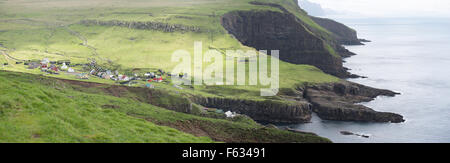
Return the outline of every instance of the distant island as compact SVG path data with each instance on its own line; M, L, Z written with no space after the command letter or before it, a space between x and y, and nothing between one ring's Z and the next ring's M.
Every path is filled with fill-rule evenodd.
M332 10L333 9L323 8L320 4L312 2L311 2L307 0L300 0L298 1L300 6L303 10L307 11L309 15L314 16L324 16L338 14L339 12Z

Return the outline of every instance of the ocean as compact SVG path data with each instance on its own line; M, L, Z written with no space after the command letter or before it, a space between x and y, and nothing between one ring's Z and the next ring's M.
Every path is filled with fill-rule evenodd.
M362 104L379 111L399 113L405 117L406 122L398 124L384 123L374 123L342 122L322 120L314 115L312 123L291 125L289 127L309 132L313 132L321 136L326 137L337 143L430 143L444 142L450 143L450 19L437 18L407 19L336 19L358 31L358 37L373 41L363 46L347 46L348 49L358 55L345 59L344 65L349 68L351 73L369 77L367 78L349 79L351 81L373 87L392 90L402 94L395 97L379 97L373 101ZM341 135L340 130L369 135L369 138Z

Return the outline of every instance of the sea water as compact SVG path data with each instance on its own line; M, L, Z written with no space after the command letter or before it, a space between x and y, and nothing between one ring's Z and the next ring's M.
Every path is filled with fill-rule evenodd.
M312 118L312 123L291 125L289 127L304 131L313 132L321 136L329 138L334 142L366 143L373 143L384 142L388 143L399 142L450 142L450 19L441 18L403 19L337 19L358 31L359 37L373 41L363 46L347 46L348 49L358 55L345 59L344 65L349 68L351 73L369 77L349 80L351 81L378 88L389 89L402 94L395 97L380 97L373 101L363 104L378 111L399 113L405 117L406 122L397 124L385 123L375 123L343 122L322 120L316 116ZM356 136L347 136L340 134L341 130L370 136L366 138Z

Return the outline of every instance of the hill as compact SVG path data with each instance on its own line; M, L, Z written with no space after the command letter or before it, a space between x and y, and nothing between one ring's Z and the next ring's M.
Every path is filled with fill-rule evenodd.
M126 87L113 87L108 89L109 85L94 83L65 80L42 76L11 72L0 71L0 90L3 94L0 94L0 142L102 142L144 142L148 143L163 142L183 143L208 142L218 141L223 142L327 142L330 141L312 134L291 132L262 126L245 117L231 119L221 118L211 118L176 112L152 105L149 101L138 100L143 96L137 96L134 91L126 91ZM174 100L163 96L164 92L157 94L162 100L150 102L157 105L163 105L164 100ZM121 92L119 95L111 92Z
M368 101L379 95L395 95L393 92L365 87L339 79L350 75L342 65L342 58L353 54L340 45L344 37L353 37L354 31L340 24L338 31L310 16L298 6L296 0L90 0L36 0L32 1L10 0L0 0L0 70L17 72L1 72L0 76L6 84L1 86L7 93L0 99L4 101L3 112L9 113L3 117L5 136L21 135L16 137L9 137L4 141L35 141L29 137L35 131L25 126L37 123L43 128L51 128L49 123L40 123L49 119L48 115L60 114L59 120L67 127L47 132L36 141L53 142L99 142L93 139L85 138L86 134L100 135L107 142L155 142L162 141L175 142L198 141L251 142L329 142L315 135L290 132L261 126L252 120L273 123L296 123L309 122L314 111L324 119L356 121L399 122L404 119L399 115L382 113L354 104L363 101ZM164 82L151 82L147 80L125 81L109 80L110 76L92 71L97 69L117 71L126 76L142 75L147 72L170 72L179 62L172 62L171 54L178 50L194 53L194 42L202 42L201 51L218 50L221 57L225 57L225 50L280 50L279 67L280 89L276 96L266 97L260 96L260 89L268 87L263 85L193 86L174 86L168 75L161 73ZM42 71L32 65L46 59L52 62L68 61L75 72L64 72ZM248 116L241 122L231 122L210 110L237 112ZM124 129L125 124L138 127L145 135L126 135L115 137L123 132L138 132ZM122 122L113 125L122 131L100 131L111 127L114 119L128 119L137 123ZM92 116L103 115L104 111L115 115L105 114L107 120L95 120ZM146 135L152 128L166 140L157 139L158 135ZM95 124L92 128L76 125L90 121ZM71 120L88 113L91 118L84 120ZM26 117L30 122L14 118L16 114ZM189 134L174 131L157 125L172 127ZM69 94L81 94L83 98L72 99ZM87 97L100 102L85 103ZM16 123L21 126L17 132L12 128ZM123 101L112 106L108 105L111 101ZM37 115L32 113L41 110L48 112ZM238 59L248 58L244 55L236 54ZM24 101L25 97L32 97L35 101ZM202 74L185 74L191 78ZM251 61L246 59L244 63L247 68ZM249 84L249 73L246 69L246 79ZM64 110L66 101L72 103ZM213 63L201 61L205 66ZM78 113L78 108L88 109ZM24 91L21 85L31 89ZM51 90L47 92L33 87ZM223 130L214 130L219 125ZM352 36L345 36L349 30ZM17 112L18 108L27 112ZM22 101L27 107L21 107Z

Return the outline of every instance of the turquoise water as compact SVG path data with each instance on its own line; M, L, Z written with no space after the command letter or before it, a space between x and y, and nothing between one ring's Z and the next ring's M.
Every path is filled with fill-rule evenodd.
M373 101L363 104L379 111L395 112L403 115L407 121L400 124L378 123L367 123L324 121L315 116L310 124L289 125L290 127L306 131L314 132L335 142L385 142L389 143L396 142L450 142L450 19L349 19L341 19L340 21L357 30L360 38L373 41L364 46L348 46L347 48L359 55L346 59L345 66L353 70L349 72L369 77L365 79L352 79L351 81L374 87L388 89L403 93L395 97L380 97ZM370 135L370 139L354 136L342 136L339 131L348 131Z

